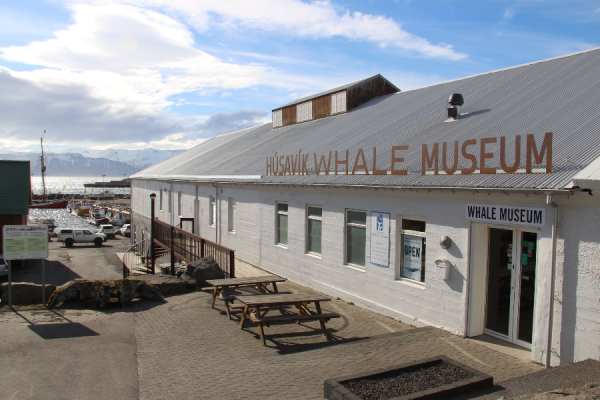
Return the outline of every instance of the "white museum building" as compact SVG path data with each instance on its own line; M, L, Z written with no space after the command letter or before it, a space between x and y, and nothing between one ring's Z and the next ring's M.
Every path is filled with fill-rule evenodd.
M132 176L132 220L138 241L149 230L151 194L156 193L155 217L172 225L180 225L209 240L234 249L239 259L324 293L417 326L435 326L461 336L472 337L487 334L531 350L532 361L556 365L592 358L600 360L600 193L600 119L600 48L402 92L380 74L298 100L273 110L273 122L216 137Z

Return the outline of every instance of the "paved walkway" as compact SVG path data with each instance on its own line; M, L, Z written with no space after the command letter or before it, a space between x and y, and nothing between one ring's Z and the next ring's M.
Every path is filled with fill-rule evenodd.
M334 342L327 343L320 333L318 322L278 325L266 328L267 347L262 346L256 328L239 329L236 313L230 321L218 301L216 310L210 307L210 294L199 292L168 298L166 303L138 301L125 309L115 308L107 312L71 309L11 312L0 313L0 352L2 358L0 398L67 398L94 399L108 394L115 399L323 399L323 380L441 355L449 357L493 376L496 383L542 370L542 366L506 354L474 340L461 338L435 328L416 328L336 299L322 303L323 312L337 312L343 316L326 324ZM291 282L278 285L280 291L307 292L311 290ZM237 276L262 274L250 266L238 264Z
M444 355L493 376L496 383L541 370L539 365L515 358L469 339L464 339L435 328L415 328L339 300L321 303L323 312L338 312L343 318L331 320L326 326L333 337L333 343L327 343L320 333L318 322L278 325L265 328L267 347L261 345L257 328L251 327L239 330L237 316L227 320L222 304L216 303L219 310L210 308L210 295L206 293L195 293L168 299L170 303L157 306L147 302L138 302L135 306L135 328L138 356L140 399L169 399L186 398L211 399L321 399L323 395L323 380L404 363L433 356ZM280 291L307 292L312 290L290 282L277 285ZM238 276L245 274L241 265L237 264Z

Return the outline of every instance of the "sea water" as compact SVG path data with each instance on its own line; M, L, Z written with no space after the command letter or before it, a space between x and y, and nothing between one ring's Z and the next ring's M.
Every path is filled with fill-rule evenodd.
M109 190L115 194L130 194L131 192L130 188L85 188L84 183L103 183L103 177L69 177L65 176L61 177L45 176L46 192L48 194L63 194L68 195L73 194L90 195L99 194L107 190ZM43 184L40 176L32 176L31 180L32 190L35 195L43 195ZM123 179L123 177L104 177L104 182L115 181L119 181Z

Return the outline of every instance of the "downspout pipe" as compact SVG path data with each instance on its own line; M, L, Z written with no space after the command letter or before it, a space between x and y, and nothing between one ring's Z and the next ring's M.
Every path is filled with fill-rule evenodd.
M220 244L219 237L220 214L219 209L219 189L218 185L214 184L215 188L215 206L214 210L215 228L215 243Z
M547 197L547 205L550 205L554 210L554 219L552 229L552 243L551 266L550 289L550 297L548 315L548 331L545 366L546 369L550 368L552 352L552 341L553 327L554 305L555 284L556 266L556 258L557 236L558 210L558 204L554 202L550 193Z
M471 259L471 251L472 229L472 221L469 221L468 227L467 244L466 263L465 280L466 284L465 295L465 305L464 309L466 314L465 313L464 330L464 337L468 337L469 317L469 313L470 283Z

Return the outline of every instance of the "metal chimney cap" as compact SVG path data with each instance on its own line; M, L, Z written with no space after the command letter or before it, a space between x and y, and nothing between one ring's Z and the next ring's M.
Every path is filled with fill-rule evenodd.
M449 98L448 103L453 106L461 106L464 104L464 100L463 95L458 93L453 93Z

